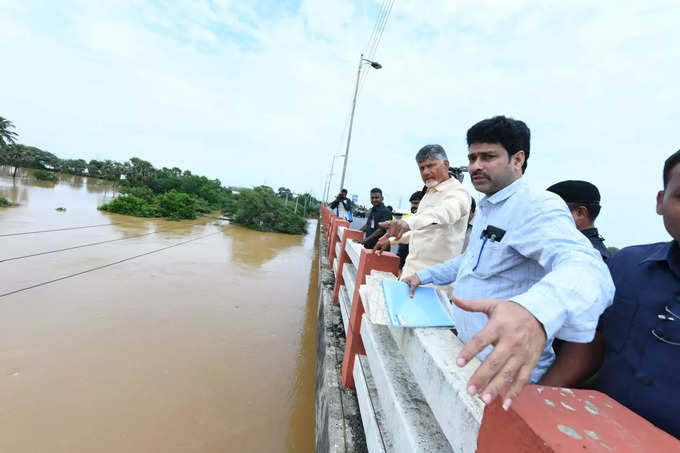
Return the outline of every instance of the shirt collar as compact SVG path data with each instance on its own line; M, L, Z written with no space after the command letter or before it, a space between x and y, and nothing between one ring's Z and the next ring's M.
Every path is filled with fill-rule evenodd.
M650 254L641 261L641 264L647 262L666 262L670 270L676 277L680 278L680 249L675 241L669 241L671 242L658 244L658 246L653 248Z
M435 186L431 188L431 189L439 191L442 191L446 189L449 185L453 184L453 180L456 179L450 176L447 179L439 183Z
M588 238L592 238L591 237L595 238L599 237L599 233L597 228L593 227L594 228L590 228L582 230L581 233Z
M491 204L495 205L507 199L513 195L526 186L526 183L521 176L519 179L490 196L485 196L480 202L481 205L486 205Z
M672 249L675 248L677 249L677 245L674 245L676 241L671 241L666 243L662 243L652 249L652 251L645 257L641 261L641 263L660 261L669 261Z

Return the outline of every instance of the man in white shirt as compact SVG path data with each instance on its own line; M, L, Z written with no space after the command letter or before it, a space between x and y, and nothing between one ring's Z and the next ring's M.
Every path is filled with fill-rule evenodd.
M424 183L427 189L415 214L398 220L383 222L379 226L402 232L397 240L390 234L383 235L376 245L374 249L385 250L395 243L409 245L409 252L401 274L406 276L425 268L445 261L460 254L464 243L471 198L467 190L457 179L450 176L448 158L443 148L439 145L425 145L415 156Z
M533 192L522 177L529 157L530 131L523 122L500 116L476 123L467 133L469 169L474 187L486 195L479 203L469 245L464 253L453 259L403 278L412 288L427 283L442 285L454 282L454 317L459 336L466 344L457 358L457 365L464 366L476 354L483 362L468 382L468 394L478 394L487 405L499 394L503 394L503 407L507 409L527 382L536 382L553 362L552 340L556 337L567 341L587 343L593 339L600 314L611 304L614 288L610 274L597 252L577 229L565 204L558 196L546 191Z

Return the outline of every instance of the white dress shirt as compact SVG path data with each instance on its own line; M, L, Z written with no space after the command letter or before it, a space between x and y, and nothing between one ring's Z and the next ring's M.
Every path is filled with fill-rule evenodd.
M523 306L541 322L547 335L546 347L532 373L531 382L537 382L555 360L551 341L556 337L568 341L585 343L592 341L600 315L613 301L614 287L609 271L596 250L591 245L587 238L576 229L573 219L564 201L556 195L546 191L532 192L522 177L515 182L489 197L484 197L479 203L468 247L463 254L447 262L418 272L421 282L444 285L455 281L454 296L463 299L492 299L511 300ZM488 320L486 314L467 312L454 306L454 317L459 337L466 343L485 326ZM490 225L506 231L500 241L483 240L480 235ZM477 356L482 360L493 350L490 345Z
M409 252L402 271L403 276L411 275L420 270L436 264L442 263L460 254L464 242L470 205L470 196L466 188L455 178L451 177L428 189L421 201L415 214L401 219L409 224L410 230L397 241L391 239L391 243L409 243Z

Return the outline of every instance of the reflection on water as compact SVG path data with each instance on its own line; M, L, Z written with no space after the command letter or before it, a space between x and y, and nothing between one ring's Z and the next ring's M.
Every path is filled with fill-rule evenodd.
M242 229L241 234L238 241L234 241L232 245L232 260L238 263L248 266L260 267L264 263L272 259L283 250L289 247L302 245L304 237L297 235L287 235L275 233L268 233L255 231L246 229Z
M135 218L100 212L95 208L112 194L109 183L83 178L66 177L50 188L28 176L15 182L0 171L0 193L21 206L0 210L0 234L89 226L85 228L15 236L0 236L0 260L109 240L117 241L0 263L0 295L20 290L0 300L0 451L99 452L200 452L249 451L257 452L313 452L316 277L315 222L310 223L308 236L265 234L230 225L223 226L208 218L180 222ZM198 238L193 242L169 248L184 241ZM65 206L66 212L55 212L57 206Z

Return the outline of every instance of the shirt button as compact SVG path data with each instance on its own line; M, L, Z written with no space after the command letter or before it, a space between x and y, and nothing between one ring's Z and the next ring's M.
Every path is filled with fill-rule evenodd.
M653 381L650 377L644 376L639 379L640 383L641 383L646 386L651 386L653 382Z

